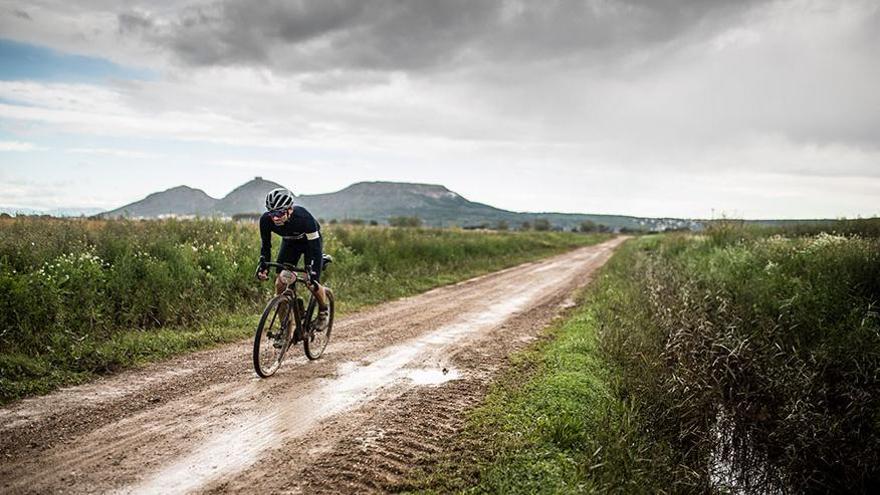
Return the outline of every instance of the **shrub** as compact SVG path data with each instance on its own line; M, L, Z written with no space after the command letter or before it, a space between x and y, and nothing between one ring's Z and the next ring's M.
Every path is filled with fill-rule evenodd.
M407 227L416 228L422 226L422 221L419 217L415 216L396 216L394 217L390 217L388 220L389 225L393 227Z
M551 230L551 224L549 220L545 219L535 219L533 226L534 230L539 231L547 231Z
M880 241L826 234L800 238L768 237L764 233L723 223L700 237L673 235L644 239L627 249L625 258L614 262L624 281L602 295L610 301L604 314L603 349L618 366L623 380L619 392L638 406L655 440L677 446L684 472L695 472L694 490L725 484L748 491L869 491L880 482L880 367Z
M598 226L594 221L586 220L581 222L578 228L579 231L585 233L590 233L598 231Z

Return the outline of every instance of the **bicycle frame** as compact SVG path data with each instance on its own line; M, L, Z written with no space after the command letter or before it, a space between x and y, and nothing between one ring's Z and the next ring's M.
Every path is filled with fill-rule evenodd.
M295 329L294 335L288 342L288 347L296 343L304 338L305 329L303 322L307 321L307 317L313 310L318 297L314 288L315 283L312 281L310 272L305 269L297 267L289 263L266 262L265 265L270 268L272 267L290 271L294 274L295 278L285 289L281 294L287 294L292 304L294 317ZM297 283L304 285L312 297L309 302L308 308L304 307L304 301L298 296L296 288ZM300 273L305 275L304 279L299 276Z
M255 369L258 375L265 378L275 373L290 347L302 341L305 355L311 360L319 359L327 345L332 327L334 302L333 292L328 288L324 288L328 303L328 313L322 327L318 329L312 328L312 318L318 305L317 283L312 278L308 271L287 263L276 263L268 262L261 267L269 268L273 267L292 272L294 277L267 305L259 322L255 336L253 357ZM307 308L303 296L298 292L297 283L304 285L311 295ZM260 350L271 342L271 346L267 349L274 362L268 362L261 359L265 354ZM280 317L278 330L274 329L275 317ZM325 263L331 262L332 258L326 256ZM288 307L280 313L281 304ZM278 340L283 339L283 343Z

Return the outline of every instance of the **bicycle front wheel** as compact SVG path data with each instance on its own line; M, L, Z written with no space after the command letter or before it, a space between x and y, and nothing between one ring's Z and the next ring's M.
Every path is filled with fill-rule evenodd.
M320 330L315 330L315 322L318 317L315 298L313 296L307 312L305 337L303 345L306 356L311 360L315 360L321 357L329 341L334 319L334 297L331 289L325 288L328 301L328 308L329 314L326 329Z
M288 346L288 342L292 337L292 327L293 321L290 303L290 298L284 295L279 295L270 300L263 312L255 333L253 352L253 360L256 373L261 377L265 378L274 374L280 366Z

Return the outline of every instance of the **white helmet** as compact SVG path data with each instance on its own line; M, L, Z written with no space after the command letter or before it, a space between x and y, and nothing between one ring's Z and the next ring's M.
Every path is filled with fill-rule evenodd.
M292 206L294 202L294 196L287 188L275 188L267 194L265 202L266 208L268 211L283 209Z

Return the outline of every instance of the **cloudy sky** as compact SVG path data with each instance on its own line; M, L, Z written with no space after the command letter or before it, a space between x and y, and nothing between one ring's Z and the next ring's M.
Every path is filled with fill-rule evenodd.
M71 207L116 207L162 189L186 183L219 198L256 175L286 184L298 194L329 192L364 179L440 183L470 199L513 210L615 213L647 216L785 218L880 215L880 1L570 0L410 0L218 1L0 0L0 206L40 208Z

